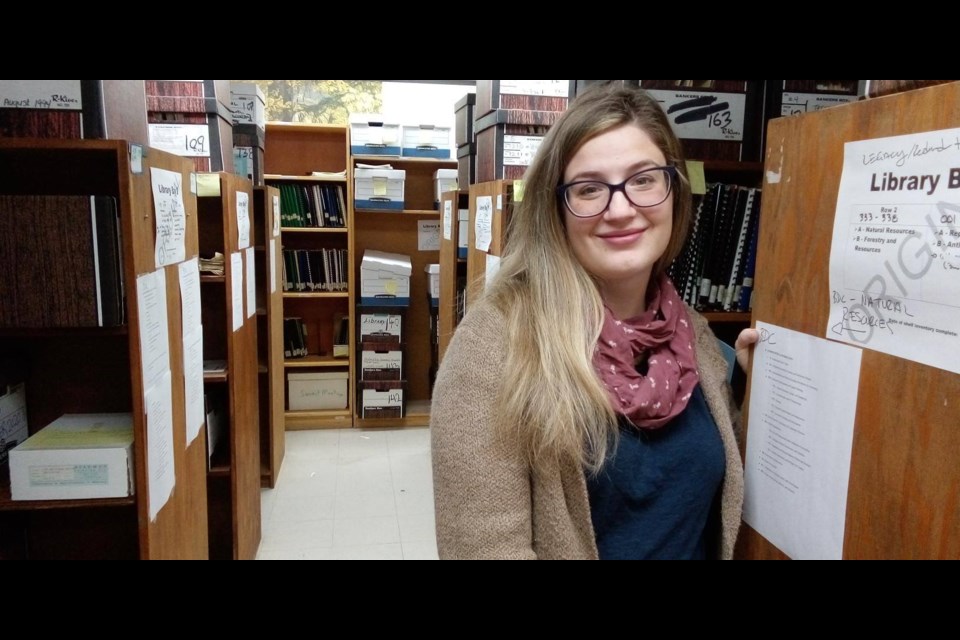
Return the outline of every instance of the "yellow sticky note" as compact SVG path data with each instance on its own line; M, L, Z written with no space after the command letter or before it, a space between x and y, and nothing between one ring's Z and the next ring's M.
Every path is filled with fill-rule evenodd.
M385 293L392 295L396 295L398 289L396 281L392 280L387 280L385 283Z
M691 187L692 194L697 195L702 195L707 193L704 171L704 165L702 161L697 161L687 160L686 163L687 174Z
M373 195L378 196L385 196L387 193L387 178L372 178L373 191Z
M201 197L220 196L220 177L218 173L199 173L197 176L197 195Z
M523 200L524 192L524 180L514 180L513 185L513 198L514 202L519 202Z

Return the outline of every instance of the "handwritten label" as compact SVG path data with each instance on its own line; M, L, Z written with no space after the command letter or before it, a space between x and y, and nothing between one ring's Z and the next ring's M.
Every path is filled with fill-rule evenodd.
M238 233L238 245L240 249L244 249L250 246L250 227L249 204L249 194L244 191L236 191L236 209Z
M371 409L402 406L403 402L403 393L402 389L386 391L381 391L370 389L364 389L362 395L363 407L366 409Z
M683 139L697 139L742 141L744 129L746 94L738 93L703 92L659 90L648 90L649 94L654 97L667 114L669 120L677 136Z
M960 307L960 203L960 128L847 143L834 223L830 263L830 313L825 336L960 373L960 328L956 320Z
M543 140L543 136L533 136L505 135L503 145L503 164L506 166L529 166L533 159Z
M418 222L418 251L437 251L440 247L440 221L422 220Z
M792 92L782 92L781 115L788 116L817 111L830 107L857 101L859 96L853 95L800 93Z
M452 240L452 200L445 200L443 203L443 238L446 240Z
M570 88L570 80L500 80L499 86L501 95L530 95L560 97L568 97Z
M234 174L245 178L254 182L254 153L252 147L247 147L235 146L233 151L234 163Z
M361 368L364 370L395 370L402 371L402 352L398 350L381 352L363 350L361 353Z
M0 80L0 107L5 108L75 110L82 110L81 85L81 80Z
M475 237L475 248L482 251L488 251L492 240L492 230L493 200L491 196L479 196L476 200Z
M360 331L361 337L378 334L387 334L399 337L401 336L402 316L393 314L361 314L361 322Z
M210 155L209 141L210 139L208 125L184 124L149 124L149 138L150 146L167 152L186 157L206 157Z
M265 117L264 104L260 100L258 96L242 94L231 94L231 111L233 124L253 124L261 127L265 126Z
M179 263L185 259L185 246L186 220L182 189L182 177L180 173L152 167L151 178L154 200L154 210L156 223L155 262L156 267Z

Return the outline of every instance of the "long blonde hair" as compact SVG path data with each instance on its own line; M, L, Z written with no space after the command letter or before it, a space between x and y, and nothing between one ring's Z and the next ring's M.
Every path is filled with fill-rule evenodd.
M681 176L673 190L673 232L665 253L654 266L653 279L666 270L683 247L693 207L680 144L657 102L643 90L598 86L577 97L546 136L524 178L524 199L515 205L499 273L484 293L484 298L496 306L505 318L504 336L508 347L496 421L498 433L519 440L531 465L543 458L578 460L587 470L598 471L617 436L617 416L591 362L605 310L596 284L571 251L564 228L564 214L556 193L567 164L585 142L604 132L626 124L635 124L646 132Z

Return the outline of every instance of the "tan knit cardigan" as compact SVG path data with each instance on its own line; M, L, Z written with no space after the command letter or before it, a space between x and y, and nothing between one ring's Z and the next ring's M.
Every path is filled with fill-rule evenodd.
M439 368L434 389L430 420L438 550L441 559L596 559L598 555L590 513L585 473L576 463L557 463L531 469L516 449L493 437L492 418L507 349L502 338L503 317L490 304L480 303L473 307L458 327ZM731 558L740 523L743 498L743 470L737 442L740 419L726 380L726 362L706 321L692 309L687 309L694 321L702 390L721 437L725 451L726 467L721 499L721 534L716 556Z

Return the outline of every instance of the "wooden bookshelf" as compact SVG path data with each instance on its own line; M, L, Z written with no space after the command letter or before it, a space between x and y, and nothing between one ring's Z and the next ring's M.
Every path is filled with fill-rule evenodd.
M176 481L171 494L154 519L150 517L147 426L140 344L150 337L141 335L138 319L137 277L157 272L154 242L156 237L151 177L151 168L179 173L184 185L189 184L193 165L189 160L151 149L136 167L131 163L130 146L123 140L50 140L0 138L0 194L42 195L104 195L116 197L119 215L127 324L110 328L8 328L0 333L0 382L25 382L30 433L34 433L64 413L131 412L134 425L134 496L105 500L10 501L8 483L0 491L0 559L203 559L208 556L204 437L186 443L184 371L178 264L162 267L166 281L169 369L171 378L172 458ZM185 189L185 260L198 256L196 199Z
M440 293L438 313L439 333L438 355L441 362L458 322L458 301L464 293L463 288L457 285L461 281L466 282L467 258L459 258L460 227L459 220L459 211L469 209L469 190L465 188L458 191L443 193L441 199L441 235L439 256L440 272ZM449 239L446 235L447 219L450 215L449 226Z
M267 172L265 179L268 184L299 182L319 182L338 186L342 191L346 226L321 228L303 227L281 227L283 250L343 249L347 251L348 264L352 264L355 256L354 241L353 187L349 172L341 179L325 179L307 175L314 171L340 172L348 169L348 135L346 126L303 124L267 123L265 165ZM342 359L332 359L335 318L341 315L348 319L350 330L349 341L353 343L353 328L354 288L358 282L353 271L347 268L347 290L330 292L286 291L281 292L282 316L300 318L307 330L306 347L309 355L304 358L286 358L281 366L288 372L323 371L338 367L347 371L349 377L347 407L341 410L295 411L283 410L282 417L286 430L353 427L352 385L354 366L354 354ZM276 330L283 347L283 326ZM288 406L288 399L284 396L282 407ZM290 385L283 379L284 390Z
M208 400L222 406L225 432L215 454L223 456L217 466L229 468L229 473L207 473L209 542L211 559L254 559L261 536L260 500L260 450L257 337L257 317L255 313L248 315L247 261L256 254L239 244L239 202L245 193L250 226L248 246L252 247L256 238L253 187L249 180L223 172L198 175L208 187L197 200L200 251L205 255L218 251L225 256L224 287L201 287L204 360L224 360L226 364L226 380L207 384ZM241 324L234 328L234 306L241 305ZM238 278L241 282L241 296L234 301L233 286ZM240 255L242 269L234 269L231 258Z

